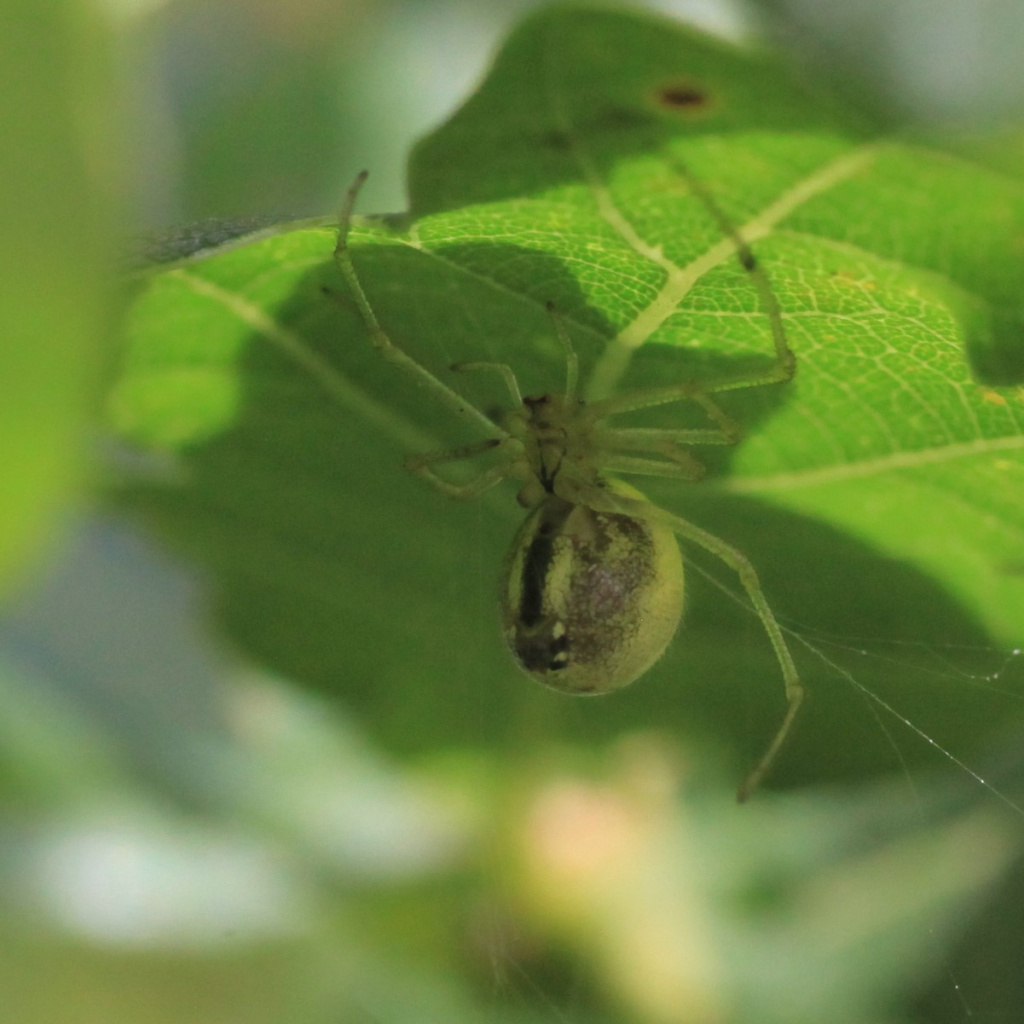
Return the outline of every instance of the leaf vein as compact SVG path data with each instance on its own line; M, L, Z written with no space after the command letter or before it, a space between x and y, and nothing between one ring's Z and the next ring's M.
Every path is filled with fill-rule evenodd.
M715 484L718 489L734 493L753 493L794 490L830 484L945 463L1002 452L1024 452L1024 435L985 438L928 449L898 452L859 462L754 476L734 476Z
M409 450L426 449L436 446L434 439L395 413L392 409L368 395L332 366L304 342L301 337L272 318L259 306L235 292L230 291L184 268L168 272L196 294L221 305L249 328L269 342L299 368L304 371L332 398L342 407L349 409Z

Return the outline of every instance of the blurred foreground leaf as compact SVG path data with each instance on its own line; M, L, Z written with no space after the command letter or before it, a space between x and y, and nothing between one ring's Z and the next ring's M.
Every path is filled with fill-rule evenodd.
M4 127L4 157L0 167L0 291L0 449L4 471L0 508L0 590L48 538L57 510L83 475L84 425L94 392L100 341L107 322L112 284L109 229L101 200L109 139L102 122L109 105L103 61L105 42L91 12L81 3L38 4L30 0L6 4L0 43L0 122Z

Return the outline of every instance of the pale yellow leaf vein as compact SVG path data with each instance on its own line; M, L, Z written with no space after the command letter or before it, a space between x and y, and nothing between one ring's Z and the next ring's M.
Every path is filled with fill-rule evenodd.
M601 181L588 174L588 181L603 217L636 251L657 263L666 273L665 282L656 298L612 339L594 369L588 391L593 396L613 394L634 353L677 309L687 294L706 273L729 259L736 258L736 249L731 237L723 238L685 266L678 266L664 256L660 249L645 244L615 205L607 188ZM878 151L876 146L865 146L847 153L805 177L737 229L740 235L749 245L765 237L782 221L802 205L862 171L875 159Z
M169 271L168 276L178 279L196 294L215 302L225 308L249 328L267 340L298 367L305 372L333 399L342 407L350 410L409 450L424 450L435 446L434 439L398 415L389 407L369 396L309 347L299 335L283 326L258 305L238 293L226 289L184 269Z
M789 491L834 484L856 479L882 475L886 473L917 469L951 462L962 459L1010 451L1024 451L1024 434L1006 437L983 439L922 450L898 452L875 459L799 471L756 476L735 476L721 482L717 488L724 491L740 493L757 493Z

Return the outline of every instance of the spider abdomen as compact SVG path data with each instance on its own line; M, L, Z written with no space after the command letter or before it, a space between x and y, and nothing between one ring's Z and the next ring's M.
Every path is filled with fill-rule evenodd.
M550 495L528 515L514 541L507 563L502 592L502 619L507 644L520 665L530 676L553 688L575 694L600 694L626 686L645 672L663 653L679 623L683 605L683 565L678 545L670 529L633 516L596 510Z

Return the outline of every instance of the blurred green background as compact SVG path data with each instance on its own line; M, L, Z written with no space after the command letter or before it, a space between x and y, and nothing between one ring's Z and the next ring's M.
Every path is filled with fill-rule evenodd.
M1 380L5 502L0 554L9 592L0 639L0 1017L2 1022L388 1022L537 1021L746 1022L1015 1021L1024 1002L1019 735L1004 736L983 763L988 787L939 753L931 776L908 771L865 787L766 793L739 812L732 802L735 779L654 727L586 750L539 740L513 761L456 751L412 764L395 762L373 748L341 711L239 662L203 632L203 581L95 505L92 485L129 456L110 450L91 423L112 360L118 269L138 258L137 239L210 218L292 218L329 212L359 168L373 168L362 209L402 210L404 159L410 143L442 120L478 80L503 33L534 3L307 0L115 0L94 4L5 3L0 99L5 135ZM1024 151L1016 125L1024 99L1015 59L1024 40L1024 15L1010 3L766 3L755 9L708 2L656 6L733 37L764 31L867 102L1020 175ZM883 658L955 686L997 715L996 691L1017 701L1021 656L1011 650L916 650L910 636L904 648L838 637L836 679ZM905 742L899 721L879 718L878 728Z

